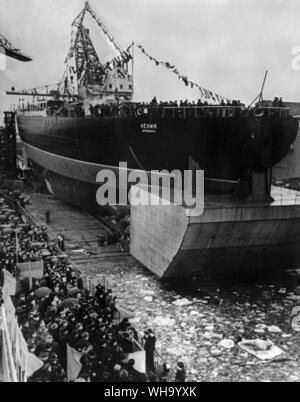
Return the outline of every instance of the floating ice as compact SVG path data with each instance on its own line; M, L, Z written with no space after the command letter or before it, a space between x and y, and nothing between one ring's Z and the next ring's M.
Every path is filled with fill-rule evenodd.
M226 349L230 349L234 347L235 345L234 341L230 339L223 339L223 340L219 342L218 346Z
M192 304L192 302L185 298L181 299L178 299L174 301L173 302L174 305L179 306L186 306Z
M269 326L268 329L269 332L272 333L281 333L282 331L278 326L272 325L274 326Z
M164 317L159 316L154 319L153 324L159 326L174 326L176 321L174 320L176 319L171 319L168 317L164 318Z
M280 348L273 344L273 342L269 341L259 340L261 339L257 339L253 340L244 340L237 345L243 350L249 353L262 360L271 360L281 355L284 352Z

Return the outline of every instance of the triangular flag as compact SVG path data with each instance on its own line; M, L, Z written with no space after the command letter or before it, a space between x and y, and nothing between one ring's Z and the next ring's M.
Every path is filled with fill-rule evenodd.
M82 368L82 366L80 362L81 356L82 358L82 353L79 352L67 345L67 373L68 381L74 381L77 379L80 372Z
M27 353L26 369L26 373L28 377L30 377L37 371L44 366L44 363L34 355L31 353Z

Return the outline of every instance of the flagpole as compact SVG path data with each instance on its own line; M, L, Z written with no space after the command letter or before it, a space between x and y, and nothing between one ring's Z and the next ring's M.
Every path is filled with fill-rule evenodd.
M29 267L29 290L33 289L32 288L32 265L30 260Z
M18 260L19 243L18 238L17 231L15 232L16 236L16 258L15 273L15 278L17 275L17 265L19 261Z
M132 100L133 102L134 94L134 71L135 63L134 59L135 55L134 46L135 48L135 44L136 43L132 42Z
M260 95L259 102L262 103L263 101L263 91L265 86L266 80L268 73L268 69L265 73L265 74L262 86L260 93Z
M264 78L260 92L256 97L250 104L248 107L249 110L251 106L255 103L258 98L260 104L261 102L262 104L263 98L263 91L265 86L266 80L268 73L268 69L265 73Z

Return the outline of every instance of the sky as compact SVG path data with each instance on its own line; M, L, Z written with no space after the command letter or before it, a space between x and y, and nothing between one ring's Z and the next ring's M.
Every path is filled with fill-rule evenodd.
M124 49L133 41L143 46L153 57L176 65L181 73L201 86L232 99L239 99L245 102L251 102L259 93L265 71L269 71L263 97L269 99L279 95L288 101L300 101L300 72L292 68L292 49L300 44L300 0L90 0L90 5ZM84 0L0 0L0 33L24 52L33 58L33 62L25 63L7 58L6 71L0 71L0 110L7 109L11 103L17 103L17 98L5 96L5 91L13 86L17 89L27 89L60 82L64 69L64 62L70 43L71 23L84 6ZM185 87L178 77L162 67L157 67L136 49L135 54L135 101L150 101L154 95L160 100L199 99L199 90ZM109 56L107 45L99 29L87 17L86 24L91 30L91 35L98 53L102 61L106 61Z

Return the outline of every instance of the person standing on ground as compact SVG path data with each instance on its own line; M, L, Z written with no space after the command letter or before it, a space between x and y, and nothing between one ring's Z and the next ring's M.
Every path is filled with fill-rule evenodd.
M177 365L177 370L175 378L175 382L185 382L186 377L186 373L184 363L180 362L178 362Z
M63 235L61 234L59 234L57 238L57 244L60 250L64 252L65 250L65 240Z
M163 365L159 365L156 370L157 376L158 374L159 382L169 382L170 370L170 365L166 362L164 362Z
M155 346L156 342L156 338L152 330L148 329L149 330L145 331L144 338L144 347L146 354L146 365L147 371L150 371L155 372L154 359Z

